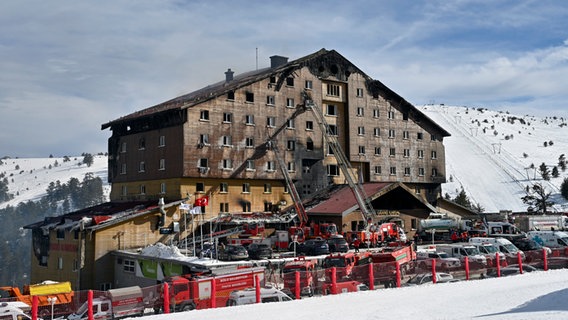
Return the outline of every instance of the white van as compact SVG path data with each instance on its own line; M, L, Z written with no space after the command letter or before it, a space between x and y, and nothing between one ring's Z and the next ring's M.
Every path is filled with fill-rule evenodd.
M543 246L551 248L563 248L568 246L568 233L560 231L529 231L527 234L528 237Z
M227 302L227 306L234 306L250 304L256 304L256 288L249 288L242 290L237 290L230 293L229 298ZM271 287L269 288L260 288L260 297L261 303L290 301L293 300L292 298L280 290L276 288Z
M474 237L469 239L470 243L490 243L496 246L501 253L510 258L517 258L519 251L523 260L525 259L525 253L520 250L510 241L504 238L498 237L495 238L491 237Z
M494 261L497 254L499 257L499 261L503 262L507 259L506 258L505 254L501 252L500 251L495 244L487 242L469 242L473 245L477 247L481 254L482 254L486 257L488 261Z
M466 256L470 262L476 262L482 265L487 266L487 260L485 256L480 253L476 247L469 243L454 243L450 244L436 244L436 251L441 251L447 253L451 257L459 258L463 265Z
M0 320L31 320L31 317L26 314L22 309L29 310L30 308L28 305L22 302L2 302L0 305Z

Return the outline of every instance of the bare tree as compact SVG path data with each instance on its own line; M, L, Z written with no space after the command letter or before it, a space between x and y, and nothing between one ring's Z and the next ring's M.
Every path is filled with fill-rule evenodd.
M528 211L540 212L544 214L547 213L547 208L555 204L554 202L550 200L551 192L549 192L539 183L535 183L529 189L527 195L521 198L523 202L529 206Z

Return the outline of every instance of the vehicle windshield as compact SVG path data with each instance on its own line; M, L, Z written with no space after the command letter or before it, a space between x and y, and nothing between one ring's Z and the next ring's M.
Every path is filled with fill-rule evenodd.
M483 245L482 247L486 252L487 253L494 253L498 252L498 250L495 246L491 245Z
M503 253L517 253L518 251L518 249L512 244L506 244L501 246L507 251Z
M562 237L564 238L559 238L558 241L559 244L563 246L568 246L568 237Z
M443 252L444 253L438 253L438 257L443 259L448 258L449 258L449 255L447 253Z
M477 248L473 247L463 247L465 248L461 248L462 254L467 256L476 255L480 254L480 252Z
M324 266L327 267L345 267L345 259L343 258L326 258L324 262Z

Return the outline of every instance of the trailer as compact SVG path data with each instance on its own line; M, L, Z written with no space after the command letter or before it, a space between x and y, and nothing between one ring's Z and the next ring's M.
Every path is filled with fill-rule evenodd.
M142 290L140 287L136 286L126 287L127 288L110 289L103 295L92 300L93 317L98 320L115 319L138 316L143 316L145 307ZM88 319L89 304L87 300L77 311L68 317L69 320L79 320Z
M515 224L520 230L524 232L535 231L559 231L566 230L568 226L568 217L561 215L527 215L523 216L519 216L515 217Z

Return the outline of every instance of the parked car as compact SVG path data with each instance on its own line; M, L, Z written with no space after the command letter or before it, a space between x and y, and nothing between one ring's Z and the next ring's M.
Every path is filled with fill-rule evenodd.
M296 249L297 254L312 255L327 255L331 252L329 250L329 246L325 240L320 238L315 239L310 239L298 245Z
M451 257L445 252L436 252L435 250L423 251L422 250L416 252L417 263L419 268L423 269L432 268L432 260L435 259L436 269L444 269L457 268L461 267L460 259Z
M241 245L226 245L225 247L221 249L218 253L218 259L221 260L229 261L236 260L244 260L249 258L249 255L245 247Z
M424 274L419 274L409 279L404 285L405 286L412 286L426 284L430 283L429 284L433 283L432 279L432 275L431 273L428 273ZM460 280L456 279L450 274L449 273L437 272L436 275L436 283L443 283L456 282Z
M262 259L268 259L272 258L273 251L269 244L262 243L252 243L246 248L247 250L250 258L255 260Z
M348 252L349 248L349 245L344 237L340 235L335 235L328 239L327 242L329 249L330 252L338 252L343 253Z
M500 270L500 277L520 274L519 264L512 264L505 267L501 267ZM537 268L531 265L525 264L523 264L523 273L537 271L542 269ZM487 270L486 274L482 277L492 278L493 277L497 277L497 270L496 268L487 269Z

